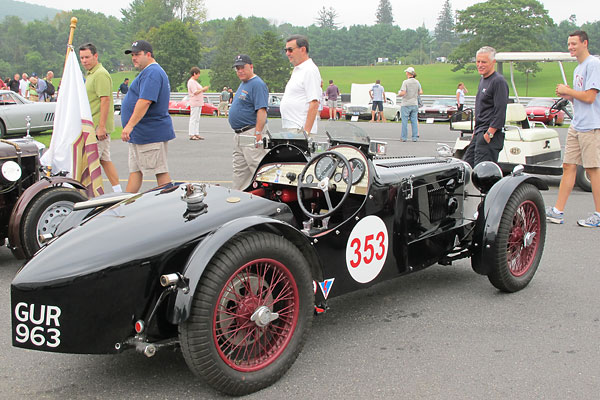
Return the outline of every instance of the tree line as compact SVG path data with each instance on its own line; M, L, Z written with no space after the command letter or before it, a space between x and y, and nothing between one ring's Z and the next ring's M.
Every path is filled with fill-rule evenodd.
M423 64L445 59L454 63L457 70L465 67L467 72L475 72L471 63L476 49L483 45L493 46L499 51L566 51L567 34L577 29L585 29L590 37L590 52L600 54L600 21L579 25L574 15L556 24L538 0L489 0L461 10L453 10L451 0L442 0L435 29L431 31L424 26L414 29L404 29L394 22L390 0L372 0L377 6L373 16L374 24L339 27L336 9L324 7L316 12L314 23L307 27L284 24L276 25L264 18L242 17L207 21L204 0L133 0L122 12L122 19L83 9L59 13L54 18L25 22L14 16L7 16L0 24L0 75L4 78L23 72L43 74L49 69L61 76L71 16L79 19L74 40L75 47L92 41L99 50L101 63L111 72L131 68L131 59L122 52L136 39L146 39L153 45L156 58L168 75L174 90L180 89L187 81L189 68L196 65L210 70L212 89L217 90L224 86L237 87L239 81L231 67L234 56L241 53L249 54L255 65L255 72L261 76L272 91L282 91L292 69L282 50L286 36L299 33L308 36L311 56L318 65L368 65L382 63ZM536 66L523 64L520 68L535 73Z

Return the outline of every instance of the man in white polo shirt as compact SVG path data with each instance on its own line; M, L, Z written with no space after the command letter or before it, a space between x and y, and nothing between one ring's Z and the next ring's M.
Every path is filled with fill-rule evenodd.
M280 109L283 127L302 127L308 133L317 133L317 125L316 118L320 99L322 95L321 78L318 68L309 56L309 46L307 38L301 35L292 35L286 41L286 55L294 67L292 74L286 86L284 94L280 105Z

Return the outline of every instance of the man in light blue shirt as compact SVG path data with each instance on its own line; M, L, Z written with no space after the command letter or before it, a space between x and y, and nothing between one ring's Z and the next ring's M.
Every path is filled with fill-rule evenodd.
M369 122L375 122L375 116L377 112L379 118L379 122L385 122L383 111L383 105L385 97L385 91L384 87L380 84L380 80L376 80L376 83L372 87L369 93L372 100L372 118Z
M578 221L579 225L585 227L600 227L600 97L598 93L600 89L600 61L594 57L590 55L588 48L589 39L587 33L579 30L572 33L568 39L568 48L571 55L577 58L578 64L574 72L573 88L563 84L558 84L556 90L557 95L573 102L574 115L568 133L563 162L563 175L561 181L557 200L554 207L548 207L546 211L547 221L560 224L564 223L563 211L576 179L577 165L583 165L590 179L595 207L595 212L586 218Z

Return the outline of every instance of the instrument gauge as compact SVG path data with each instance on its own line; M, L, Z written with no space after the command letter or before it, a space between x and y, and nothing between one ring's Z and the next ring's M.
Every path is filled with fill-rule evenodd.
M318 161L315 166L315 177L320 181L325 178L331 178L336 170L337 162L333 158L329 156L325 156Z
M337 184L338 183L342 180L342 174L338 172L334 176L334 180Z
M353 158L348 161L352 169L352 185L356 184L361 181L364 176L366 167L362 160L357 158ZM344 182L348 183L348 170L345 166L342 172Z
M313 183L314 179L313 175L311 174L307 174L309 175L306 175L305 179L306 183L310 184Z

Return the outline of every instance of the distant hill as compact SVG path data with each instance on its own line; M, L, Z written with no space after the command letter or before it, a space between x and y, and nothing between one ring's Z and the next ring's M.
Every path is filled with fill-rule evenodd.
M21 1L9 0L0 0L0 21L3 21L6 16L17 16L24 21L43 20L46 18L51 19L58 13L63 10L56 9L34 4L26 3Z

